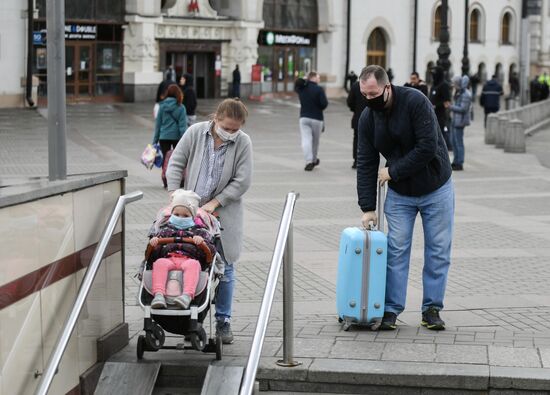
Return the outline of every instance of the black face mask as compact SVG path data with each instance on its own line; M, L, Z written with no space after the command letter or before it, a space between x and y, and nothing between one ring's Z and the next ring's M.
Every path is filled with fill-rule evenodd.
M366 106L375 111L384 111L387 100L384 100L384 95L387 86L385 86L383 91L382 94L371 99L366 99Z

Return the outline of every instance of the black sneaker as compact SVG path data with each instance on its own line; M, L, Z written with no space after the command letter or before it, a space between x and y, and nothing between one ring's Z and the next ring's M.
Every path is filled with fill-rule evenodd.
M432 306L422 313L422 320L421 325L426 327L427 329L434 330L445 330L445 322L440 318L438 309Z
M307 164L306 165L304 169L306 171L312 171L315 166L316 165L312 162Z
M385 312L378 330L395 330L397 326L396 325L397 314L390 312Z
M222 343L225 344L232 344L234 340L234 338L231 330L230 323L227 321L221 321L221 320L216 322L216 336L220 335L222 339Z
M452 164L451 167L453 171L462 171L463 169L463 165L456 164Z
M320 163L320 159L318 158L313 162L314 164L314 166L318 166Z

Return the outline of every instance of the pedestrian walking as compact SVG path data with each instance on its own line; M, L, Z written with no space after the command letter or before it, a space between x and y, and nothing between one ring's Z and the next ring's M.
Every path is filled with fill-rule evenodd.
M470 81L472 93L472 101L474 101L477 96L477 90L478 86L481 81L480 73L479 71L477 72L471 76Z
M168 79L163 79L159 84L157 88L157 90L153 112L153 117L156 121L158 114L160 103L164 98L166 94L166 92L169 86L173 84L177 84L173 81Z
M231 97L236 98L240 98L240 92L241 76L240 72L239 67L237 64L234 70L233 69L232 78L232 93Z
M196 93L193 87L193 75L185 73L181 76L179 80L179 86L183 93L183 105L185 106L187 114L187 121L189 127L196 122L196 114L197 100Z
M314 167L320 164L320 160L318 157L318 151L321 133L324 129L324 125L323 110L329 105L324 90L318 85L320 81L320 77L317 72L313 71L308 74L307 81L302 79L298 79L295 84L295 91L298 93L301 106L299 123L300 127L302 148L306 164L304 170L307 171L312 171Z
M549 97L550 93L550 77L546 71L541 75L539 76L538 81L540 85L540 100L545 100Z
M539 76L537 75L531 80L530 85L530 103L534 103L540 100L541 92L541 85L538 80Z
M420 79L418 72L414 71L413 71L410 76L410 81L404 84L405 87L408 87L416 89L420 91L427 97L428 97L428 87L424 81Z
M458 171L462 171L464 162L465 152L463 137L464 137L464 128L471 123L470 114L471 116L472 97L471 93L468 89L469 80L469 76L455 76L453 79L453 85L455 90L454 103L447 102L445 105L449 108L452 114L451 119L451 134L453 141L453 160L451 164L452 170Z
M353 156L353 160L352 169L356 169L357 150L358 128L358 122L361 114L366 106L366 101L365 97L361 93L359 83L357 80L351 87L350 91L347 98L347 104L349 108L353 113L351 121L351 126L353 130L353 146L352 150Z
M239 259L243 243L243 196L250 186L252 174L252 146L250 137L241 130L248 115L245 105L237 99L225 99L218 106L213 119L209 121L196 123L189 128L174 150L167 169L168 191L172 192L179 188L184 174L184 189L196 192L200 197L200 207L209 213L217 212L221 227L221 242L225 260L225 271L218 287L216 299L216 334L221 336L224 344L233 343L233 335L231 329L232 302L235 283L235 268Z
M354 83L357 81L358 77L352 69L346 76L345 84L345 88L346 92L349 92ZM349 86L348 84L349 82Z
M451 88L444 77L444 72L442 68L437 66L432 69L433 85L429 97L434 109L438 122L441 131L448 149L449 150L453 150L449 127L449 112L444 103L451 100Z
M484 109L485 117L484 121L484 125L486 128L488 114L498 112L500 108L500 98L503 94L503 90L501 85L498 81L497 75L496 74L492 76L491 80L487 81L483 87L482 92L480 96L480 104Z
M164 79L176 83L176 72L172 64L170 64L166 70L165 72Z
M159 143L163 156L163 164L162 168L166 169L164 162L166 160L167 152L174 149L185 132L187 128L187 121L186 110L182 103L183 99L183 94L180 89L176 84L170 84L167 90L164 99L160 102L159 111L156 119L155 128L155 132L153 138L153 144ZM167 181L166 176L163 172L161 176L163 182L164 188L167 188Z
M368 109L362 112L359 122L359 136L357 160L357 181L358 203L363 212L362 223L366 228L370 223L376 223L377 182L383 183L388 182L388 189L384 209L388 225L387 276L384 314L379 330L395 330L397 317L405 308L407 284L413 232L416 216L420 213L424 235L424 253L422 319L421 324L429 329L442 330L446 326L439 313L442 309L450 260L454 215L454 190L448 153L434 110L428 99L417 90L391 85L383 67L372 65L364 68L359 77L361 93L366 96ZM385 167L379 168L380 153L386 158Z
M518 75L518 73L514 71L509 78L510 92L510 96L511 98L515 98L519 95L520 91L520 83Z

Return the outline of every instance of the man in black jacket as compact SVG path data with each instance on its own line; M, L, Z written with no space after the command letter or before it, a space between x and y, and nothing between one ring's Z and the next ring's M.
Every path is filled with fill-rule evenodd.
M448 149L452 150L451 134L449 127L449 112L445 104L446 103L451 101L451 87L445 79L443 69L437 65L432 70L433 85L429 96L430 100L433 105L440 129L442 133Z
M189 127L196 122L196 114L197 100L196 93L193 87L193 75L186 73L180 77L179 84L180 88L183 93L183 103L181 103L185 106L187 113L187 121Z
M359 121L359 135L357 161L357 188L360 208L363 212L362 222L365 227L377 221L376 210L377 182L389 184L384 209L388 225L388 260L384 316L380 328L386 330L395 329L397 316L404 310L414 223L419 212L421 216L424 234L425 256L423 275L422 325L434 330L445 329L445 324L438 314L442 308L450 260L454 213L454 193L449 156L432 106L426 97L417 90L391 85L384 69L379 66L372 65L364 68L359 78L361 92L366 97L368 110L363 111ZM386 165L379 169L380 153L386 158Z
M295 82L295 89L299 96L301 106L299 123L301 135L301 143L304 156L306 162L305 171L311 171L316 166L321 163L317 155L319 146L320 136L324 128L323 110L329 105L324 90L318 85L320 81L320 75L313 71L308 74L306 82L300 78Z
M366 101L365 97L361 93L359 84L356 80L352 85L349 93L347 99L347 104L349 108L353 113L351 124L353 131L353 161L352 168L356 170L357 141L358 131L358 124L359 118L362 112L366 106Z

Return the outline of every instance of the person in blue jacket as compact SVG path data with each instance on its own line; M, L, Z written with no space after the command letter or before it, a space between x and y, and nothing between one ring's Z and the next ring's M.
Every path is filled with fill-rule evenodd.
M301 135L301 143L306 163L304 171L311 171L316 166L321 163L317 155L319 146L320 136L324 129L324 124L323 111L328 105L328 101L324 91L319 85L320 77L317 72L312 71L308 75L306 80L299 78L295 84L295 91L298 93L301 106L299 123Z
M503 89L501 85L498 81L497 75L493 75L491 80L487 81L483 87L482 92L480 96L480 104L484 109L485 116L484 121L484 126L487 127L487 120L488 114L498 112L500 108L500 98L503 94Z
M159 143L163 156L163 170L166 168L165 164L167 152L175 148L180 139L187 129L187 115L185 107L182 105L183 99L183 94L180 88L175 84L168 86L163 99L160 103L159 110L156 120L154 137L153 138L153 144ZM167 182L163 171L162 178L165 189L167 186Z
M451 134L453 149L453 160L451 165L452 170L459 171L463 170L463 166L465 153L463 137L464 137L464 128L470 124L471 120L472 93L468 90L469 80L469 76L455 76L452 81L455 89L454 104L446 102L445 106L450 109L452 114L451 123Z
M395 330L397 317L405 307L410 257L415 219L420 213L424 236L423 294L421 325L433 330L445 330L445 323L440 316L443 304L450 262L454 215L454 189L451 177L452 172L446 145L432 105L426 96L416 89L392 85L385 70L376 64L363 69L359 77L361 93L366 97L367 105L359 120L357 163L357 181L358 203L363 212L362 223L365 227L377 222L376 208L377 192L377 183L389 183L384 208L388 229L387 268L385 310L379 330ZM386 160L385 166L379 167L381 153Z

